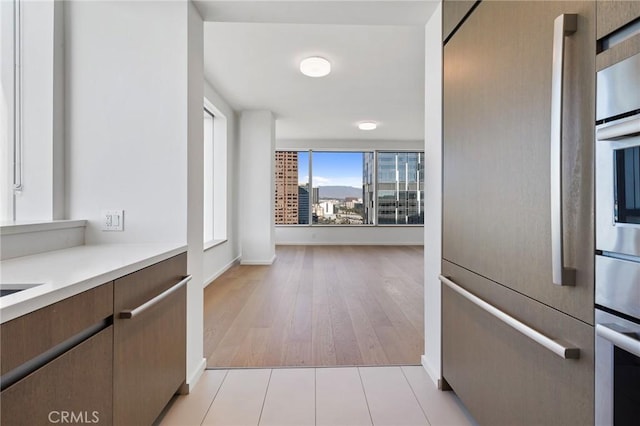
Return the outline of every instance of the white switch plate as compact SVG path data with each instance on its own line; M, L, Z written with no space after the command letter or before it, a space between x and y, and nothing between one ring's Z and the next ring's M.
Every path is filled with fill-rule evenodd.
M124 210L106 210L102 212L102 231L124 231Z

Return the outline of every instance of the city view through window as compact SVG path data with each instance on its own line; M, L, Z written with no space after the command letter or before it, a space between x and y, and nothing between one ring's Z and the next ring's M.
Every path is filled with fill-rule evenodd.
M363 225L422 224L424 220L423 152L341 152L277 151L275 165L275 223L279 225Z

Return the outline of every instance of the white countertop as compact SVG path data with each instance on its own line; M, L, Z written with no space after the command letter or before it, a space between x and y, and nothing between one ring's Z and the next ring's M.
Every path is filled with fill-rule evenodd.
M0 283L8 284L44 283L44 284L15 293L0 298L0 324L108 282L186 251L187 245L163 243L147 243L145 244L114 244L86 245L5 260L0 262Z

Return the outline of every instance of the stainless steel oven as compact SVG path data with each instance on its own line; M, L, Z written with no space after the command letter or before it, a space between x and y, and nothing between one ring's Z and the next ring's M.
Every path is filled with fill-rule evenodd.
M598 72L597 80L596 121L596 284L595 339L596 389L595 414L596 425L636 425L640 416L640 53Z
M597 74L596 131L596 279L595 342L596 388L595 415L596 425L637 425L640 418L640 53L601 71Z
M625 319L600 310L596 310L596 338L595 345L596 367L595 400L596 407L595 414L595 425L637 425L640 418L640 324Z
M597 76L596 181L596 248L602 251L636 256L640 256L640 53L599 72Z

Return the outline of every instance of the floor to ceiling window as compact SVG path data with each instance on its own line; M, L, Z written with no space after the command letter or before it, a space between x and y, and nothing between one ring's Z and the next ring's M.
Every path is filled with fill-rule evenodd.
M378 151L356 152L308 151L276 151L275 202L275 224L282 225L419 225L424 224L424 154L420 152L396 152Z

